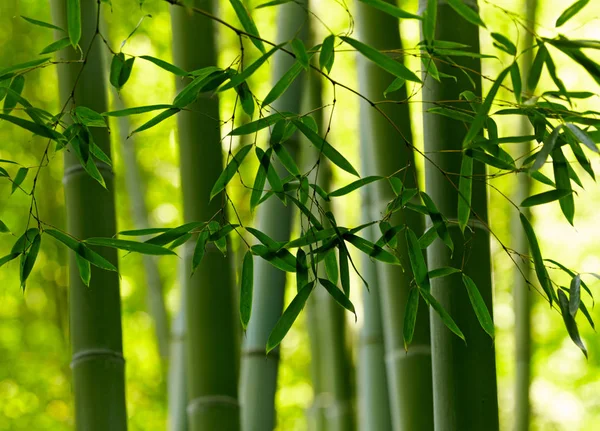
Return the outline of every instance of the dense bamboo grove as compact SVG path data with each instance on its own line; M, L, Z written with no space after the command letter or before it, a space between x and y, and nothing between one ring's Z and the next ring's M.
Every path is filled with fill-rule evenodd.
M368 0L336 2L209 0L66 0L10 2L0 6L0 139L0 285L7 286L0 294L0 391L0 429L98 429L384 431L426 430L589 429L600 414L594 388L598 349L594 336L595 225L593 221L600 124L594 106L600 75L597 53L600 46L588 20L599 7L585 0L555 8L547 2L507 3Z

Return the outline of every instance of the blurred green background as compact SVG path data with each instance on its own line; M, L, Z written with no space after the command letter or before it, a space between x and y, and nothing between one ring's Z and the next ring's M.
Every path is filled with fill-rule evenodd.
M68 430L74 426L69 361L66 250L52 241L45 241L25 294L19 289L18 264L13 262L0 269L0 430ZM568 338L560 316L540 300L534 307L533 324L534 342L532 400L534 430L593 430L600 424L600 344L595 333L582 321L580 325L591 356L588 362ZM140 256L133 254L121 258L124 350L127 361L127 399L130 430L165 430L167 416L165 375L160 365L151 317L147 312L144 272ZM147 191L146 197L152 226L176 226L182 221L175 122L174 117L124 143L120 142L117 122L111 123L116 174L118 220L119 230L133 228L123 177L121 145L134 145ZM557 204L545 205L534 211L535 223L545 256L580 271L600 272L598 205L600 194L597 186L587 175L581 175L586 190L577 190L575 228L564 220ZM150 55L171 61L171 34L168 4L161 0L146 0L141 8L136 0L112 0L112 9L105 7L105 34L116 49L144 15L149 15L123 50L130 55ZM308 339L301 318L283 342L278 401L278 431L306 430L304 413L312 398L309 376L310 353ZM502 430L512 429L513 387L513 314L511 284L513 264L499 244L493 242L499 395ZM49 3L45 0L4 0L0 2L0 68L35 58L54 38L53 32L29 25L20 15L51 21ZM172 100L175 86L173 76L143 60L136 61L131 79L119 95L126 106L148 105ZM329 141L342 151L354 165L358 165L358 99L347 92L337 90ZM37 193L42 220L64 227L64 198L61 184L62 158L58 156L43 171ZM0 126L0 158L15 160L25 166L36 166L44 148L27 133L3 122ZM57 78L53 66L28 74L24 96L34 104L52 112L57 112ZM506 0L480 3L481 14L490 29L510 36L516 43L522 36L501 8L523 15L524 1ZM15 232L23 232L30 199L20 190L10 197L10 181L0 181L0 218ZM333 32L346 32L351 26L352 1L318 0L311 8ZM600 2L594 2L562 29L571 38L600 39ZM552 53L560 76L570 90L598 91L596 85L581 68L561 55ZM491 225L502 242L510 244L510 215L514 210L498 192L490 191ZM177 258L167 257L159 260L168 309L173 317L178 306ZM536 32L549 37L555 36L554 22L566 4L558 0L540 0ZM357 82L354 53L340 49L332 72L334 78L356 89ZM219 27L220 66L231 64L239 54L239 41L233 32ZM483 49L500 57L483 61L484 75L494 77L512 60L493 48L488 32L481 32ZM334 202L339 221L345 225L358 224L358 192ZM253 10L254 17L264 39L275 39L275 8ZM270 67L263 67L249 82L259 99L269 92ZM411 103L416 145L422 146L421 107L418 93ZM407 49L420 41L417 21L406 21L401 28ZM221 0L217 14L233 24L239 25L228 2ZM492 181L502 192L510 194L515 183L514 176L505 176ZM501 137L518 126L511 116L498 119ZM234 103L231 94L222 96L222 119L230 118ZM0 236L0 255L7 254L15 238ZM598 96L577 103L579 109L597 109ZM334 171L334 188L351 180L346 173ZM332 112L333 88L325 85L326 112ZM408 50L407 60L412 70L420 69L419 59ZM239 200L239 209L245 222L251 217L245 200ZM246 189L233 182L229 191L240 198ZM416 0L401 2L404 9L417 12ZM133 117L130 130L148 119L145 115ZM552 89L550 77L543 74L540 88ZM358 323L349 322L355 336L361 325L360 313ZM513 100L507 90L497 100ZM353 301L360 305L360 294L354 289ZM595 293L599 292L591 277L586 277ZM250 9L264 1L250 0ZM324 38L328 29L321 25L319 29ZM598 308L591 313L600 322ZM248 48L247 55L256 55L254 48ZM114 91L110 94L114 104L118 95ZM224 124L225 134L232 124ZM25 189L32 187L28 178Z

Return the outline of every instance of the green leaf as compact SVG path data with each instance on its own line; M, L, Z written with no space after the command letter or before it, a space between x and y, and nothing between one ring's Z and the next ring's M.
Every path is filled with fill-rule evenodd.
M554 176L557 188L569 191L572 191L569 173L569 165L560 147L556 147L552 152L553 166ZM569 222L572 226L575 212L573 194L569 194L559 199L559 203L562 211Z
M198 229L202 229L206 226L206 222L191 222L175 228L168 229L161 234L144 242L146 243L164 246L172 242L189 233Z
M454 248L453 242L447 229L446 224L441 214L432 199L425 193L421 191L421 198L422 198L437 234L447 247L453 252Z
M257 9L268 7L275 6L288 3L295 1L296 0L274 0L263 4L256 6L256 10Z
M174 108L174 105L162 104L157 105L152 105L136 107L102 113L101 115L104 116L122 117L124 116L135 115L153 111L163 109Z
M461 270L456 268L450 267L441 267L432 270L428 272L428 275L430 279L436 278L443 277L457 273L461 273Z
M296 285L298 293L302 287L309 283L309 279L308 266L305 252L300 248L299 248L296 255Z
M422 28L424 37L428 45L433 45L435 37L436 24L437 20L437 4L438 0L427 0L427 6L423 14L423 18L424 20Z
M280 97L285 92L298 76L303 69L303 65L299 62L296 62L279 80L273 87L262 102L262 108L272 103Z
M535 90L539 81L541 74L543 66L545 63L546 57L549 53L543 44L539 44L537 53L531 66L528 77L527 83L527 87L528 93L532 94Z
M91 279L91 265L89 261L85 259L79 254L75 253L77 267L81 279L85 286L89 286Z
M471 303L478 320L481 326L488 335L493 339L494 337L494 324L492 318L486 305L476 285L470 277L463 273L462 276L463 283L467 291Z
M240 317L243 329L246 330L251 316L253 293L253 254L248 250L245 254L243 261L241 279L240 304Z
M574 3L562 12L562 13L557 20L555 24L556 27L559 27L563 25L585 7L589 2L589 0L579 0Z
M275 144L277 145L273 145L273 149L278 158L282 164L290 173L296 177L301 175L300 171L293 158L284 146L280 144Z
M228 89L233 88L239 85L247 79L259 69L268 59L272 55L285 44L281 44L274 47L251 64L247 67L240 73L234 76L229 82L224 85L220 87L219 91L223 91Z
M21 255L20 253L11 253L1 258L0 259L0 267L1 267L7 263L15 259Z
M534 163L530 170L531 171L537 171L545 164L548 157L553 151L558 137L559 133L563 126L559 124L548 136L544 141L542 148L537 155Z
M529 245L534 263L535 271L539 282L545 293L547 294L550 305L555 297L555 293L552 287L548 273L543 261L542 255L540 249L534 230L527 218L520 212L520 220L526 235Z
M371 257L382 262L396 265L400 265L400 262L397 257L380 247L365 239L349 233L343 235L344 240L348 241L354 246Z
M400 90L405 84L406 80L402 78L395 78L392 82L386 89L383 94L384 94L384 98L387 98L387 94Z
M347 185L328 194L329 197L337 197L345 195L363 186L379 180L385 179L387 177L375 176L368 176L355 181Z
M274 192L281 196L284 190L284 188L280 178L271 162L271 158L273 150L273 148L269 148L264 154L258 146L255 151L259 159L259 163L263 168L266 173L266 177L270 185Z
M568 195L572 194L572 190L566 190L557 189L530 196L523 201L520 206L525 207L529 207L543 204L558 200Z
M319 58L319 68L327 70L327 73L330 73L334 62L335 56L334 45L335 39L335 35L328 35L324 40L321 47Z
M195 247L192 259L192 276L195 271L200 264L202 260L205 253L205 249L210 233L208 229L204 229L198 236Z
M157 66L165 70L178 76L186 76L189 74L182 69L176 66L161 59L146 55L138 57L153 63Z
M117 271L117 269L114 265L79 241L55 229L45 229L45 232L59 241L77 253L83 258L99 268L112 271Z
M244 5L241 0L229 0L237 16L245 31L251 35L256 37L250 37L252 42L261 52L265 53L265 48L262 41L260 39L260 35L258 30L252 18Z
M440 115L460 121L469 123L473 122L474 118L473 116L467 113L456 110L451 108L443 107L432 107L434 108L429 108L426 112L430 113L434 113Z
M120 90L119 84L121 72L123 68L125 61L125 57L123 53L118 53L113 56L111 63L110 70L109 81L113 87L114 87L118 90Z
M510 67L503 70L498 76L480 108L479 108L475 118L468 131L463 141L463 148L470 147L472 142L482 129L488 117L491 106L496 95L504 79L510 70Z
M131 57L124 61L121 70L118 81L118 89L122 88L128 80L130 76L133 66L135 59L135 57Z
M50 57L47 57L33 60L8 67L0 70L0 80L7 79L12 72L33 68L34 68L48 62L50 59Z
M0 114L0 119L5 120L14 124L34 134L57 141L63 136L61 134L44 125L37 124L33 122L17 117L12 116L4 114Z
M320 230L324 228L312 211L310 210L303 204L297 199L293 196L287 194L287 198L291 200L300 210L308 219L311 225Z
M405 232L405 237L407 244L407 248L413 276L418 287L423 290L430 290L430 282L426 263L418 240L413 230L408 227Z
M251 212L259 204L261 197L263 193L266 180L267 176L267 170L262 162L264 156L264 152L258 147L256 147L255 152L259 161L259 165L252 189L250 200L250 206Z
M15 253L20 254L24 253L27 248L29 248L32 243L35 236L39 234L39 230L36 228L29 228L26 232L19 237L14 244L11 250L11 254Z
M289 242L284 246L287 248L292 248L301 247L313 244L317 242L326 240L331 238L337 235L336 228L328 228L321 230L313 229L309 229L304 235L296 239ZM337 228L339 230L345 232L344 228Z
M350 278L349 259L348 250L342 243L339 248L339 264L341 285L345 295L350 298Z
M342 169L356 176L360 176L358 173L346 158L341 154L323 138L322 138L313 130L297 119L292 119L292 121L296 126L324 156L328 158L333 163Z
M50 23L23 16L21 14L21 18L34 25L46 28L57 30L64 31L63 29Z
M107 127L106 122L102 115L89 108L82 106L78 106L72 111L77 120L82 124L88 127Z
M410 289L407 301L404 312L403 329L403 333L404 347L407 352L408 348L412 341L416 324L416 320L418 312L419 298L419 290L414 287Z
M521 76L518 63L515 60L510 68L511 80L513 85L513 89L515 97L517 103L521 103L522 97L522 85Z
M150 244L144 242L140 242L111 238L89 238L83 241L83 242L87 244L108 247L144 254L153 255L176 255L173 251L158 245Z
M462 339L466 341L464 336L462 332L448 313L442 306L431 294L428 290L424 289L420 289L419 291L421 295L428 304L433 308L447 328Z
M570 123L566 123L566 127L574 134L577 139L587 147L594 152L598 153L600 152L591 137L585 132L580 128L574 124Z
M491 35L494 40L501 46L497 47L514 56L517 54L517 50L515 46L510 39L500 33L492 32Z
M239 97L242 108L247 115L252 118L255 109L255 105L253 96L246 81L235 88L237 93Z
M558 301L565 326L570 337L577 347L579 347L584 354L586 358L588 357L587 350L580 336L576 322L574 318L569 311L569 301L563 291L560 288L558 291Z
M301 64L304 69L309 70L309 57L304 44L299 38L294 38L291 43L292 49L297 61Z
M330 281L335 285L337 285L339 278L339 274L337 258L335 253L335 249L331 249L325 254L324 261L327 276Z
M268 247L270 251L279 251L286 243L280 243L276 241L263 232L256 229L250 227L246 227L246 230L259 240L263 244Z
M22 75L18 75L13 78L10 84L9 89L7 92L6 98L4 102L4 113L9 114L16 106L19 100L25 84L25 77Z
M210 234L209 241L213 241L216 246L223 255L223 256L227 256L227 244L226 235L235 229L238 225L227 224L221 228L220 223L216 221L212 221L208 223L208 227Z
M463 233L469 219L471 210L472 185L473 165L473 159L465 154L463 153L462 158L459 183L458 216L457 216L460 229Z
M58 40L50 44L43 49L40 53L40 55L49 54L63 49L71 45L71 41L69 37L65 37L63 38Z
M270 334L266 346L266 352L267 354L279 345L293 324L304 307L314 287L314 281L301 288L277 322Z
M41 236L38 232L35 236L28 251L25 252L22 257L22 264L21 268L20 277L21 286L24 290L26 281L30 274L33 268L38 255L41 244Z
M273 114L243 125L235 129L228 134L230 135L237 136L255 133L265 128L269 127L273 125L282 119L290 118L298 115L292 113L286 112L281 112L279 113Z
M394 60L371 47L351 38L343 36L340 36L341 39L356 49L363 55L383 69L395 76L406 80L421 83L422 81L411 71L401 63Z
M296 272L296 258L286 249L282 249L275 251L273 251L266 246L261 244L257 244L251 247L252 252L265 260L277 268L287 272Z
M151 119L130 133L130 135L144 131L160 123L170 117L180 112L180 108L171 108L162 112Z
M10 229L7 226L1 219L0 221L0 233L11 233Z
M178 107L183 108L192 103L197 99L199 93L212 82L216 79L221 79L227 76L225 72L219 69L217 69L210 73L203 74L197 77L182 90L176 96L173 101L173 105Z
M486 26L479 15L479 13L472 7L464 3L463 0L447 0L448 4L460 15L466 20L471 23L486 28Z
M472 158L490 166L505 170L511 171L516 169L514 163L515 162L511 160L510 162L500 158L493 156L482 151L478 149L469 149L465 151L465 155L472 157Z
M158 233L163 233L171 229L169 228L148 228L146 229L130 230L118 232L118 235L127 236L143 236L150 235Z
M69 37L72 45L75 48L78 44L81 38L81 17L80 0L67 0L67 25Z
M405 225L402 224L392 227L390 223L386 221L382 221L379 225L382 235L377 241L374 245L381 247L388 245L392 248L396 248L398 243L397 238L397 234L401 231L405 229Z
M581 301L580 295L581 279L580 274L577 274L572 280L570 285L569 294L570 292L569 299L569 312L574 319L577 312L580 307Z
M17 172L13 181L11 194L15 192L18 189L25 179L28 173L28 168L23 168L22 166Z
M350 300L335 284L328 280L323 278L318 278L319 282L328 292L337 303L344 308L354 314L356 320L356 314L354 306Z
M379 0L359 0L359 1L382 11L391 16L402 19L413 19L422 20L422 17L405 11L385 1Z

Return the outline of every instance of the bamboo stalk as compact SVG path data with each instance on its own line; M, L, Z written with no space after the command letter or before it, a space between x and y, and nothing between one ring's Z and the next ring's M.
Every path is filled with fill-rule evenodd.
M286 274L262 259L255 261L254 276L254 297L252 307L252 318L249 323L243 347L241 376L242 426L243 431L258 431L273 430L276 421L274 409L280 349L276 348L266 356L265 348L270 333L282 313L286 279ZM292 205L285 206L274 197L265 201L259 208L257 213L258 229L277 241L289 240L292 218ZM298 37L302 39L304 32L303 27L307 15L300 6L294 3L279 5L277 22L278 40L285 41ZM272 106L278 111L299 112L302 89L301 82L303 78L299 77ZM273 63L273 78L275 83L293 64L294 59L282 53L275 53ZM297 133L285 145L294 158L297 146ZM280 175L284 175L281 166L276 166Z
M75 254L71 252L69 258L69 307L72 354L73 385L75 405L75 425L77 430L93 431L110 430L120 431L127 429L127 417L125 401L124 364L122 340L119 279L116 272L103 271L93 267L90 285L86 287L80 279ZM63 180L66 196L67 232L80 239L92 237L110 237L116 233L114 197L114 178L112 169L107 165L97 161L98 168L106 181L106 191L86 173L74 155L65 151L65 170ZM85 53L93 41L84 65L76 63L58 65L60 96L62 104L68 101L75 86L74 99L69 104L88 107L98 112L105 112L107 107L104 71L105 67L102 41L95 34L99 3L88 0L81 2L82 35L80 45ZM66 2L59 0L51 0L54 22L62 28L67 28ZM92 134L94 141L106 154L110 155L110 141L107 129L94 127ZM74 49L68 48L57 53L60 59L78 60L80 56ZM103 248L97 251L116 266L118 258L116 250Z
M237 385L238 381L239 352L237 323L230 256L225 257L213 246L209 244L201 264L189 281L186 302L188 408L189 430L205 430L236 431L240 429ZM181 171L185 221L207 221L221 210L222 200L218 196L209 203L210 190L223 169L222 149L220 143L219 102L217 96L203 96L190 107L193 109L178 114ZM188 13L187 9L176 7L172 11L173 44L174 62L187 71L217 64L213 22L205 17ZM211 2L196 0L192 4L211 11ZM187 252L184 274L191 274L191 258ZM185 86L185 81L177 80L178 90Z
M405 353L403 338L404 312L412 276L406 264L404 268L390 265L382 265L377 268L380 291L382 322L385 339L386 360L389 398L393 430L426 431L433 429L432 413L433 409L431 374L431 357L428 313L423 301L419 309L416 328L411 347ZM393 104L379 105L402 132L401 137L386 120L366 103L361 103L361 128L365 130L362 145L373 153L373 171L364 174L390 175L399 170L406 168L399 176L407 187L413 187L417 184L413 152L403 141L412 142L408 104ZM399 50L402 46L396 19L369 6L359 3L357 18L357 27L363 42L380 50ZM394 78L372 63L359 58L359 91L373 100L382 100L384 91ZM390 221L394 225L405 224L418 234L423 231L423 218L415 212L398 212ZM395 196L388 184L381 183L376 195L379 200L369 215L373 220L379 218L386 202L391 201ZM409 261L404 241L399 241L397 251L405 263ZM387 97L394 100L405 100L407 91L404 86L400 91L391 94Z
M466 337L466 344L447 329L435 312L431 314L435 430L440 431L493 431L499 429L494 344L479 324L462 283L460 273L451 276L433 279L431 290L435 297L451 315ZM436 240L427 250L429 268L448 266L462 268L475 282L490 312L492 311L492 294L490 240L489 232L483 223L487 223L487 195L485 182L477 179L485 174L485 165L474 160L473 173L472 210L480 219L473 218L463 237L457 223L458 191L450 182L457 186L461 164L461 144L467 129L457 126L456 121L438 115L425 113L437 101L458 101L460 91L472 88L469 80L455 68L440 62L438 71L456 76L457 82L447 78L442 84L427 76L423 90L424 128L425 150L447 177L431 164L426 164L426 189L440 211L450 220L449 228L455 247L454 256L440 240ZM445 2L439 2L436 39L469 44L474 52L479 52L479 28L465 21ZM475 94L481 95L480 60L461 56L455 62L475 73L473 77L477 85ZM425 9L428 1L420 0L421 11Z

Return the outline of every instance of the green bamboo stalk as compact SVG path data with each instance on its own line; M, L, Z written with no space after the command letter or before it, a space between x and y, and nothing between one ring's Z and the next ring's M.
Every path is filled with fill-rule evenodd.
M499 429L494 344L479 324L462 283L460 273L432 280L432 293L454 319L465 335L467 344L449 331L435 312L431 314L432 348L435 431L495 431ZM456 221L458 200L457 186L461 163L461 146L466 129L457 126L456 121L438 115L426 113L435 101L447 101L458 100L460 91L473 88L470 81L454 67L440 61L438 71L456 76L458 81L447 79L440 83L426 76L423 92L425 150L437 167L426 161L426 189L438 208L449 220L449 230L455 245L454 256L440 240L436 241L427 249L428 264L431 269L450 265L461 269L474 280L488 308L492 312L492 296L490 236L487 226L486 182L476 180L485 174L485 166L477 161L473 163L472 211L476 214L463 236ZM479 52L479 31L477 26L469 23L460 16L444 1L438 4L436 39L469 44L474 52ZM458 64L470 71L477 85L474 93L481 95L480 60L466 57L455 58ZM427 0L420 0L421 11L426 8ZM439 169L448 174L444 176Z
M207 430L238 431L240 427L237 384L238 380L239 352L237 322L230 257L224 257L213 245L209 245L201 263L189 281L186 302L187 351L188 415L190 431ZM222 200L218 196L209 203L210 191L223 168L222 151L220 143L219 102L217 96L205 96L195 103L189 111L182 111L178 116L181 171L185 221L207 221L221 210ZM172 11L173 51L175 63L186 70L193 70L217 64L213 21L197 14L190 14L185 8L175 7ZM186 246L184 259L186 263L183 277L191 273L191 257ZM212 10L211 2L198 0L190 3L208 11ZM186 83L178 79L177 85L180 90Z
M428 312L423 302L419 308L416 330L410 349L405 353L403 338L404 311L412 278L407 264L404 268L388 265L383 265L378 268L383 330L384 330L389 398L393 430L427 431L433 429L432 413L433 409L431 374L431 356ZM390 175L401 169L408 168L398 175L407 187L416 187L413 151L404 143L412 140L408 103L378 105L402 132L401 136L382 115L378 113L367 103L361 103L361 128L368 131L363 134L362 146L371 149L373 156L373 171L362 174ZM360 38L363 42L380 50L402 49L397 19L365 4L359 3L356 19ZM359 91L373 100L383 100L383 92L394 78L372 63L359 58ZM398 213L390 221L393 225L406 224L418 234L423 231L423 217L414 212ZM376 220L383 209L384 203L392 200L394 195L388 184L382 183L377 192L381 204L371 211L370 217ZM404 241L399 241L398 252L404 262L409 262ZM404 100L407 96L404 88L387 96L394 100Z
M74 252L70 254L69 260L70 296L69 301L70 329L73 358L72 363L76 429L88 431L114 430L118 431L127 429L127 417L125 399L124 367L125 363L122 351L122 340L119 280L117 273L105 271L92 267L91 283L88 288L81 282ZM110 237L116 233L113 172L109 166L97 161L98 167L105 180L107 189L103 188L85 172L74 155L65 151L64 183L66 198L67 228L68 233L80 239L91 237ZM107 108L103 51L104 47L101 40L95 36L99 2L88 0L81 2L82 35L80 45L85 53L91 45L85 64L78 63L62 64L58 66L60 97L63 104L68 101L75 87L73 102L80 106L88 107L98 112L105 112ZM52 0L51 4L56 25L67 29L66 1ZM110 140L107 129L93 128L92 133L94 141L106 154L110 154ZM97 251L117 266L117 250L105 248ZM62 59L79 60L80 54L69 48L59 52L58 57Z
M279 359L279 348L274 349L267 357L265 349L269 335L282 313L286 279L286 274L260 258L255 262L254 275L254 297L252 307L252 318L249 323L243 348L241 378L242 426L243 431L271 431L275 426L275 411L274 407ZM289 240L292 218L292 205L284 206L277 198L272 198L262 203L257 212L258 229L278 241ZM306 14L299 4L291 3L278 6L277 26L278 30L277 40L284 41L303 36ZM272 106L278 111L299 112L302 89L300 76ZM283 53L275 53L273 63L273 78L275 83L293 64L295 59ZM285 144L293 158L297 150L297 134ZM277 166L280 175L285 175L281 169Z
M124 167L124 176L126 188L130 202L130 209L135 229L145 229L150 227L148 213L145 199L146 189L141 177L135 147L136 141L135 137L127 137L130 129L130 122L127 116L118 117L119 136ZM142 261L144 266L146 281L148 310L153 321L158 350L163 368L166 367L169 354L169 330L168 317L163 294L163 288L156 257L148 255L142 255ZM121 99L117 97L115 101L115 110L124 109L125 107Z
M392 431L392 427L385 358L385 350L380 299L381 297L377 265L368 255L361 255L361 274L369 284L369 290L363 287L363 324L360 331L357 366L358 422L360 430L369 431ZM365 176L369 172L374 172L372 152L368 146L370 131L370 127L360 127L361 143L360 150L361 158L361 170ZM362 189L361 190L361 223L371 222L376 212L374 202L378 200L372 190ZM366 239L372 242L377 241L377 226L370 226L363 231Z
M518 262L519 266L514 270L513 292L515 319L515 390L514 431L528 431L530 419L530 404L529 391L531 379L531 307L534 295L526 281L531 273L529 262L523 260ZM526 50L521 57L522 82L527 83L530 68L533 61L533 50L529 49L534 43L533 33L538 3L538 0L526 0L526 22L531 31L524 31L522 49ZM511 223L511 236L514 242L513 249L521 253L528 254L529 245L518 216L514 213ZM532 185L530 177L526 175L517 175L517 186L513 198L514 202L521 202L530 195ZM531 126L526 117L521 117L520 126L522 135L530 134ZM523 145L517 157L530 153L531 143L527 142ZM527 206L520 211L531 221L531 212Z

